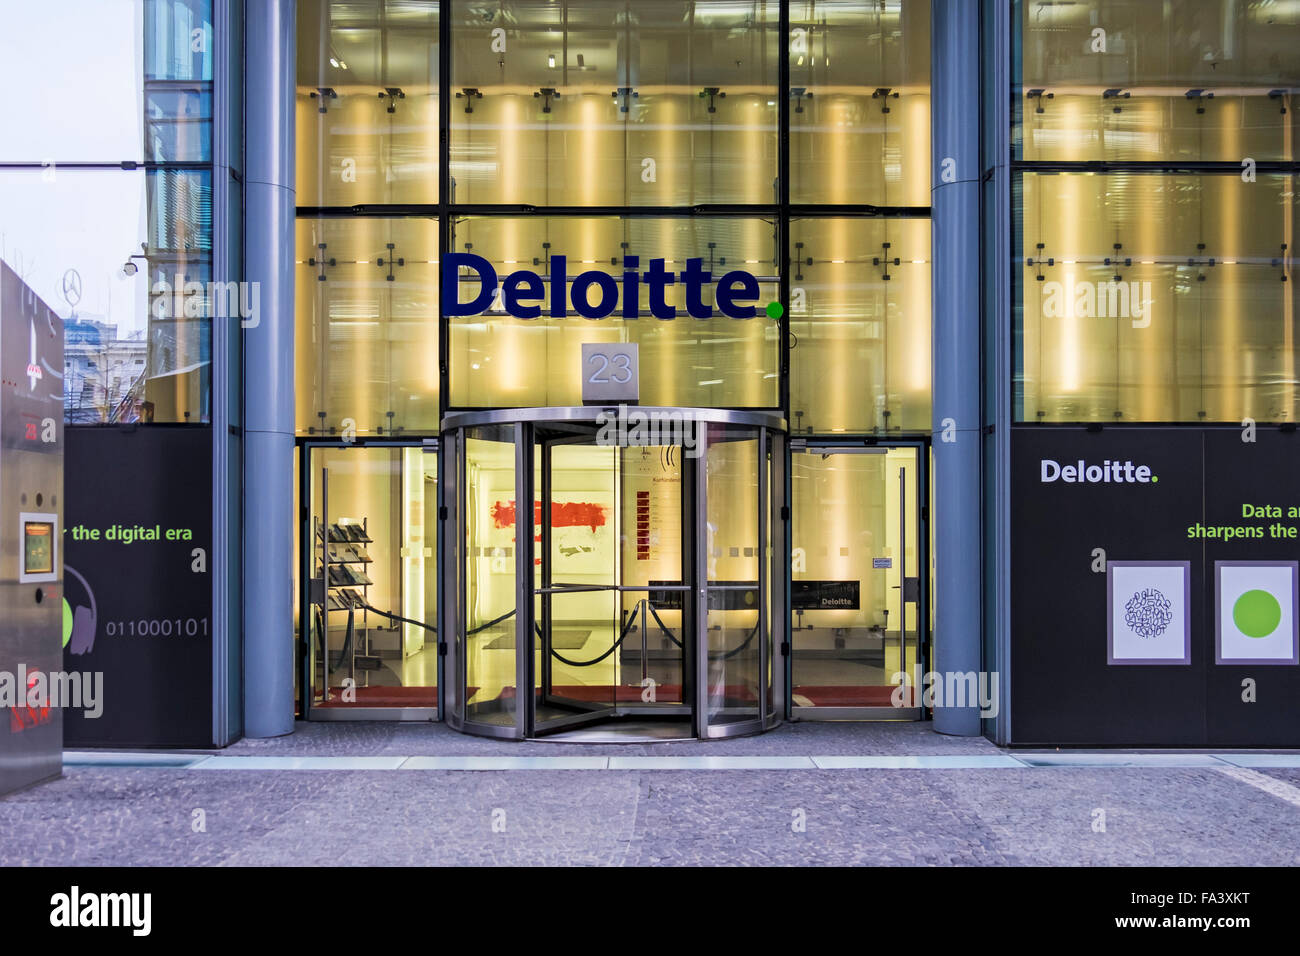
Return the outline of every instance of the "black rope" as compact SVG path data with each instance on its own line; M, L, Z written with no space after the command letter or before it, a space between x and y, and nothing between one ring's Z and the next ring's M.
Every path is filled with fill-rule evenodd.
M750 643L758 632L759 626L757 622L746 639L736 648L728 652L716 653L710 655L710 660L727 660L735 656L745 649Z
M360 606L373 613L390 620L409 624L437 634L438 630L436 626L381 610L361 601Z
M514 608L497 617L477 627L468 630L466 636L472 636L511 617L516 613Z
M684 649L682 642L678 641L664 624L660 618L655 607L651 604L648 605L650 613L653 617L656 623L665 636L674 644L678 647Z
M584 662L572 661L559 654L554 648L553 643L550 649L551 656L567 665L575 667L586 667L594 665L605 659L618 648L631 631L638 612L635 608L620 636L607 651L592 660ZM543 637L540 626L535 621L535 629L539 638Z
M332 665L329 660L327 630L321 610L317 607L314 616L316 622L317 642L318 652L329 673L336 671L341 668L343 661L349 656L354 629L354 612L350 606L344 644L336 661Z

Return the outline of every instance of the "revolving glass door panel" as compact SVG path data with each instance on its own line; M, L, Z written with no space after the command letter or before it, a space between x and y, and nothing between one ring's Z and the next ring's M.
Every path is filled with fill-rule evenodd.
M616 703L619 634L618 535L619 449L595 444L595 430L588 426L543 427L533 426L536 499L534 503L535 525L533 707L530 732L539 734L585 723L611 715Z
M517 425L487 425L466 428L460 442L462 466L458 514L464 537L460 618L457 629L457 668L461 673L464 722L477 732L498 736L522 736L518 707L519 659L517 653L517 503L516 488Z
M766 559L769 527L768 463L766 430L757 427L710 424L700 476L704 506L699 546L703 588L697 714L701 736L727 736L759 730L768 711L767 690L770 680L769 563Z
M534 426L536 462L537 578L535 587L536 645L532 733L543 734L620 713L690 714L683 700L686 636L681 565L682 506L681 447L672 445L624 446L600 443L594 426Z
M761 730L783 710L782 658L774 645L773 621L781 619L784 585L773 587L774 575L784 572L784 539L771 534L772 515L780 510L781 484L772 481L784 453L774 414L709 410L638 409L636 413L669 416L692 432L652 438L609 435L597 422L597 409L574 408L459 412L444 421L444 447L452 459L444 492L449 548L447 673L456 679L447 696L446 717L459 729L500 737L525 737L555 732L612 717L667 717L699 736L727 736Z

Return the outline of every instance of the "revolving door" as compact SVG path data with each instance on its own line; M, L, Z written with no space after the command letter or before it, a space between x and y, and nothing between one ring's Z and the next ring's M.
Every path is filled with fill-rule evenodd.
M696 409L575 407L452 413L443 422L446 475L446 557L441 626L448 638L445 668L446 719L455 729L496 737L537 737L600 722L663 721L679 724L683 736L724 737L760 731L779 723L785 704L785 626L784 420L773 413Z

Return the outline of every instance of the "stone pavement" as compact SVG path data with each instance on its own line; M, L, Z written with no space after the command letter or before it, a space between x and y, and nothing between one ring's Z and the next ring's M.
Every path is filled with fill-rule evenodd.
M1020 767L993 769L553 770L542 760L537 768L499 771L226 769L69 766L61 779L0 799L0 864L133 865L387 865L597 864L604 865L773 864L1295 865L1300 862L1300 767L1241 769L1228 766ZM615 745L498 742L462 736L439 724L339 723L303 725L286 739L240 742L221 754L248 757L666 755L786 756L827 755L1028 755L995 747L986 740L944 738L922 724L801 723L762 736L729 741Z

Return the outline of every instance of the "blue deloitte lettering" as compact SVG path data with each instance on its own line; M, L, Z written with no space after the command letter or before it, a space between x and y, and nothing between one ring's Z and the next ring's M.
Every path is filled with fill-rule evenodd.
M703 287L712 284L712 273L704 268L702 258L689 258L680 274L666 270L664 258L649 259L648 272L638 272L639 256L628 256L623 259L625 270L620 278L601 271L585 271L574 277L567 297L577 315L589 319L603 319L615 313L621 303L621 318L639 318L640 283L647 287L650 313L655 319L670 320L677 317L677 307L665 303L665 291L669 285L680 284L685 288L686 313L693 318L706 319L714 315L713 307L703 300ZM498 276L490 261L473 253L447 254L442 279L442 313L448 317L476 315L485 312L497 294ZM506 313L520 319L539 319L549 298L549 316L558 318L566 315L567 256L554 254L550 259L549 291L542 275L525 269L510 273L501 280L501 301ZM714 299L721 314L734 319L754 318L757 313L756 302L760 294L758 279L745 271L730 271L717 282ZM479 293L469 302L459 302L460 269L471 269L479 278Z

